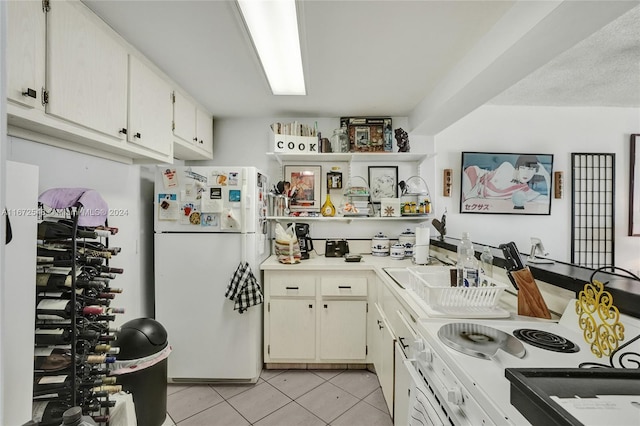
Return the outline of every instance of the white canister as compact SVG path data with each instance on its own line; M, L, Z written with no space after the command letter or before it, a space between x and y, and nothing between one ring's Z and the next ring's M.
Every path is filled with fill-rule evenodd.
M404 246L405 253L405 257L409 258L413 256L416 239L415 233L408 229L399 235L398 242Z
M392 259L398 260L402 260L405 256L405 247L403 244L397 243L390 247L390 255Z
M381 233L379 233L373 237L371 244L372 255L377 256L389 256L390 252L390 243L389 238Z

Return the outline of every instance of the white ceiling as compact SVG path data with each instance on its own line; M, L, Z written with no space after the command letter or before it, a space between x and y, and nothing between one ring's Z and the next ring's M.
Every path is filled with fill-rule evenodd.
M268 117L408 116L412 130L434 134L484 103L535 105L593 105L640 106L640 45L638 1L469 1L297 0L308 96L272 96L234 1L142 0L101 1L83 0L89 7L193 96L216 117Z

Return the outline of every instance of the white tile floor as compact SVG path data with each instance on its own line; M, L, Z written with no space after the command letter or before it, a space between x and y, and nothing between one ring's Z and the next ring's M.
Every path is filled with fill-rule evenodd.
M258 383L250 385L168 385L167 409L168 413L164 426L240 426L245 425L268 426L389 426L393 424L389 415L376 374L366 370L263 370Z

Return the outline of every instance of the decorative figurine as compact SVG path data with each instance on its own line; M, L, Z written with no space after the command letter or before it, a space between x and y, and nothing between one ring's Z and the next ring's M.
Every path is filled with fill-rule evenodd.
M444 241L444 238L446 234L446 214L447 212L445 208L445 211L442 216L440 220L436 219L432 219L432 224L436 230L440 233L439 240Z
M408 135L406 131L405 132L402 128L399 128L395 129L395 140L396 138L398 148L398 152L410 152L410 147Z

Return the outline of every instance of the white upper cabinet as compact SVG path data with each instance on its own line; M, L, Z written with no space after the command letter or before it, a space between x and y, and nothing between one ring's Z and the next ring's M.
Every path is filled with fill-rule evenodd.
M127 51L107 29L106 25L101 25L82 4L71 2L54 2L49 13L47 25L47 87L49 98L46 109L48 113L113 137L124 139L127 125Z
M173 133L175 137L174 156L179 159L187 160L208 159L212 159L213 141L213 122L212 117L198 107L188 98L178 91L174 91L173 120Z
M129 117L127 137L127 141L169 156L173 151L173 142L171 129L172 113L172 88L168 83L136 57L129 55L129 100L128 107Z
M211 116L207 113L200 109L196 109L196 133L197 141L196 145L203 150L211 155L213 151L213 120Z
M126 163L141 162L172 163L175 149L177 159L212 159L213 118L191 101L189 107L176 110L178 116L174 118L172 95L177 86L139 52L78 0L47 1L7 1L8 20L7 59L7 131L9 135ZM188 125L177 127L176 137L184 126L185 142L174 136L171 125L174 120Z
M42 8L42 3L34 1L7 1L8 27L7 34L8 38L6 59L7 69L7 95L9 100L26 107L43 110L42 95L45 82L45 14Z

